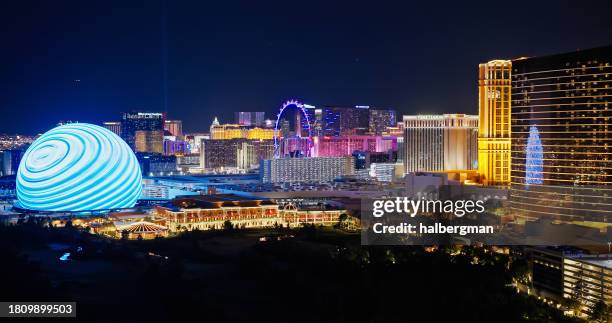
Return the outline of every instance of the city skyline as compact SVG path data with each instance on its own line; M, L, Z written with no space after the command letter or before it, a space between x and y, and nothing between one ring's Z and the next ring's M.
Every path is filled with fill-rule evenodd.
M314 105L375 105L396 109L398 114L441 113L476 113L477 64L494 59L506 59L524 56L538 56L606 45L609 41L610 27L602 13L609 4L605 2L583 15L573 15L580 6L575 3L533 7L530 12L521 12L523 23L513 24L520 2L508 10L499 8L495 17L482 14L483 6L458 4L439 7L395 3L373 8L357 3L351 5L312 3L305 7L295 4L253 6L232 4L200 5L187 11L181 4L167 4L163 15L161 1L139 6L87 5L69 2L42 4L32 9L22 4L11 4L3 13L2 23L7 35L6 49L0 56L7 64L7 72L0 79L0 85L6 92L0 104L0 111L12 114L11 121L1 125L4 133L35 134L50 128L59 120L76 120L98 124L104 121L115 121L123 111L142 110L167 112L174 119L184 120L187 132L197 130L217 116L224 120L231 120L234 111L263 111L273 114L284 99L297 98ZM557 40L560 34L572 39L571 45L560 44ZM565 24L567 15L571 14L574 24Z
M159 91L149 90L145 97L164 108L151 107L55 109L51 100L43 114L35 110L6 111L5 123L35 129L40 135L0 135L0 227L5 263L2 268L6 302L0 303L0 316L71 316L87 322L129 319L134 322L185 321L195 316L216 322L402 322L408 320L435 322L612 322L612 177L611 156L612 41L605 46L526 57L506 55L465 64L478 49L467 43L458 57L431 65L441 52L428 47L431 57L407 56L396 74L413 67L415 74L379 80L395 62L373 63L379 73L344 81L343 86L321 89L326 83L312 77L311 95L303 91L278 100L268 108L245 108L240 101L258 103L281 95L273 72L257 85L257 100L241 82L268 64L267 58L249 66L250 43L237 40L243 72L229 85L221 81L214 98L229 99L215 109L173 108L178 99L194 99L193 86L182 84L178 94L172 87L190 77L176 76L172 50L160 49L161 82L150 69L148 82L136 83L133 78L101 85L93 91L85 78L74 78L71 89L59 89L54 98L71 97L71 104L141 99L138 90L161 84ZM291 72L299 87L337 52L324 57L286 56L275 66L279 71L303 59L321 62L305 75L299 68ZM162 9L161 27L175 26L179 4L156 0ZM412 100L447 106L443 111L417 111L401 97L413 95ZM301 28L319 30L328 22L300 20ZM498 27L479 31L480 37L504 38ZM126 91L99 101L94 99L112 86ZM467 85L475 111L463 111ZM172 43L176 34L162 28L162 44ZM488 6L485 18L466 28L500 17ZM338 69L328 66L326 82L336 82ZM517 4L512 3L502 15L517 19ZM419 84L399 93L396 89L415 77ZM522 20L508 21L513 33L521 33ZM207 65L185 61L182 67L196 70ZM332 104L351 91L350 104ZM68 56L67 60L83 71L80 58ZM418 311L388 311L409 304ZM507 47L482 41L501 53ZM45 96L35 92L30 96L42 104ZM388 47L380 45L379 60L385 57ZM230 97L221 88L231 86L236 91ZM94 26L109 17L100 12ZM5 104L19 96L18 92L6 96ZM293 26L278 29L291 36ZM255 31L265 30L262 24L250 26ZM461 70L448 69L449 64L461 65ZM47 63L46 75L57 66ZM28 121L19 119L22 112L28 113ZM378 28L374 35L389 37ZM397 291L411 291L398 299ZM223 79L232 79L231 67ZM155 66L151 60L138 67ZM115 6L117 15L127 8ZM513 37L505 45L517 46ZM581 41L555 41L575 45ZM267 13L280 10L263 6ZM404 25L390 21L386 27ZM16 88L28 88L16 80Z

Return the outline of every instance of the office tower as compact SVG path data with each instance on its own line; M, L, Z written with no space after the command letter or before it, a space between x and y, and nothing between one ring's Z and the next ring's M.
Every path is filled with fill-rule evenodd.
M369 108L369 133L376 135L380 135L384 132L386 132L388 127L396 126L396 114L395 110L387 109L383 109Z
M329 182L339 177L354 174L354 160L351 155L350 157L315 157L293 158L285 158L262 160L260 167L260 175L263 183L289 183L310 182L314 183L321 182Z
M263 127L265 122L265 112L235 112L235 119L234 123L245 126Z
M137 130L135 133L135 152L143 152L156 153L163 154L164 150L163 130L149 131L151 130Z
M174 136L175 136L177 140L181 140L183 139L182 120L165 120L164 126L164 130L165 130L169 132Z
M609 222L612 217L612 169L611 164L612 99L612 46L561 54L516 60L512 62L512 160L510 203L513 215L534 218L547 217L560 220Z
M119 136L121 136L121 122L103 122L103 127L111 131Z
M121 124L121 136L135 152L136 150L136 132L139 131L150 132L147 134L141 133L141 140L145 140L146 142L150 143L150 147L154 147L154 151L150 152L163 152L163 140L165 120L165 115L162 113L138 112L127 112L123 114Z
M477 148L478 124L478 116L459 114L445 114L443 115L428 115L404 116L404 136L405 154L404 159L405 173L425 171L471 170L476 168L478 152Z
M512 62L507 60L494 60L479 65L479 119L478 158L478 172L482 183L486 185L506 185L510 183L511 161L510 157L511 119L510 111L511 99L511 76Z

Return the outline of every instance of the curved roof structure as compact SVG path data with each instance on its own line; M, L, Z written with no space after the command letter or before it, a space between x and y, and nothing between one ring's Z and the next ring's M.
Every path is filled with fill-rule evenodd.
M122 228L121 227L121 231L125 231L129 233L139 234L146 233L157 233L169 230L167 228L160 225L145 221L139 221L141 222L136 222L128 225Z
M140 167L135 155L129 147L119 136L107 129L96 125L84 123L72 123L53 128L35 140L25 153L20 163L16 177L18 208L37 211L59 211L63 212L107 210L133 207L142 193L142 177Z

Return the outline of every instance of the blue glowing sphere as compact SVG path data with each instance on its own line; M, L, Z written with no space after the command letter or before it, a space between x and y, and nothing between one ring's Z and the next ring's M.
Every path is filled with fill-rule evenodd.
M109 130L99 126L83 123L73 123L56 127L45 133L31 144L25 153L19 166L16 179L18 204L20 208L42 211L89 211L133 207L142 193L142 177L139 164L132 150L121 138Z

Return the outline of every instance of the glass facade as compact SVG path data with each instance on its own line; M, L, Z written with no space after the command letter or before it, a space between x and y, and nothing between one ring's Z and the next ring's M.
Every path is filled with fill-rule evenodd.
M548 217L567 221L582 220L607 222L612 214L612 177L610 123L612 112L611 100L612 92L612 46L556 55L516 60L512 62L512 99L511 122L512 141L511 150L511 206L515 214L535 218Z

